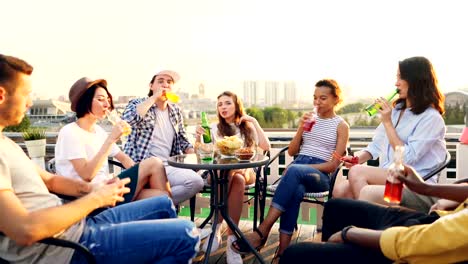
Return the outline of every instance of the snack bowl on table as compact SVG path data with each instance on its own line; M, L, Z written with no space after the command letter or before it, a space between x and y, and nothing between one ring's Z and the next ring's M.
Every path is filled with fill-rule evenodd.
M256 153L256 149L252 147L243 147L245 148L241 148L235 151L235 153L234 153L236 158L241 161L248 161L255 157Z
M221 156L221 158L234 158L235 156L235 151L239 149L243 146L243 140L236 136L231 136L229 137L225 136L224 139L220 140L216 142L216 146L217 150Z

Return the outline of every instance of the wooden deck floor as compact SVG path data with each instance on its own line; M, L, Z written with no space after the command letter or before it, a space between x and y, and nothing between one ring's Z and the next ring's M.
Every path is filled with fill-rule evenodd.
M293 236L292 243L307 241L320 241L321 233L317 232L315 225L299 225L297 230ZM270 263L273 257L278 246L279 240L278 228L279 224L277 223L272 229L271 233L265 246L260 252L266 263ZM222 244L220 248L216 251L211 253L209 260L209 264L222 264L226 263L225 251L226 249L226 228L223 224L223 235ZM241 230L245 233L252 231L252 221L241 220L239 226ZM254 258L256 257L252 254L243 258L245 264L254 263L260 263ZM197 257L194 258L193 263L203 263L204 257L204 252L200 252ZM195 221L197 225L201 224L204 219L202 218L197 218ZM205 241L203 239L202 243Z

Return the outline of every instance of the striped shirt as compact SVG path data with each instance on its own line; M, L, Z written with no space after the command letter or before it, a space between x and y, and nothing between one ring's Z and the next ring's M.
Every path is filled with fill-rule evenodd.
M332 153L336 149L337 139L337 127L344 120L339 116L332 117L334 118L323 119L319 117L316 118L316 122L311 131L309 132L304 131L302 135L302 141L301 148L299 154L302 155L310 156L321 159L327 161L331 159Z

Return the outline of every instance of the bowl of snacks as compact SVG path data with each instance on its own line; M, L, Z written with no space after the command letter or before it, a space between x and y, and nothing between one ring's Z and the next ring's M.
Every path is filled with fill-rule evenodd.
M235 151L235 156L238 160L243 161L248 161L252 159L256 154L256 149L253 147L244 147Z
M226 136L221 140L216 141L216 147L218 151L222 158L230 158L235 157L235 151L239 149L244 145L243 140L236 136Z

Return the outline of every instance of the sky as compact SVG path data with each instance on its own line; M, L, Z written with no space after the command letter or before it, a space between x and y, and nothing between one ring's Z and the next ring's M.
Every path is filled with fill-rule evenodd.
M54 0L0 0L0 53L20 57L34 66L33 83L35 95L50 98L68 94L68 90L75 81L84 76L106 79L112 95L131 95L144 96L148 90L148 84L154 73L161 69L171 69L180 73L182 79L176 84L176 88L196 94L199 83L205 84L206 95L214 97L225 90L231 90L243 96L242 80L255 80L296 81L301 99L311 98L315 82L323 78L335 78L344 90L345 98L385 96L394 86L398 61L413 56L425 56L433 62L443 92L468 88L468 27L467 5L463 0L444 1L424 0L397 0L391 1L305 0L166 0L84 0L76 1Z

